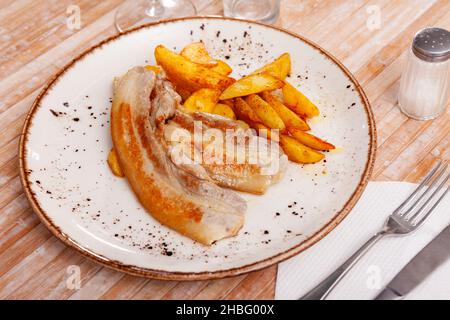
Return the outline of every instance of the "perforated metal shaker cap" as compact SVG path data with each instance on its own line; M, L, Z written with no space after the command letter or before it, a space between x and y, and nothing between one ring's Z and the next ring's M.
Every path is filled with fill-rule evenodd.
M431 62L441 62L445 61L450 58L450 32L444 29L438 28L426 28L421 30L415 35L412 46L412 50L417 57L423 60Z

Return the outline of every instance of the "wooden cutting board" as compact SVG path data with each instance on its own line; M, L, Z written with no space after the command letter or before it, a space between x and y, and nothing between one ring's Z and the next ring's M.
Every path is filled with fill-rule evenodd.
M276 266L257 272L223 280L188 282L165 282L134 277L104 268L84 258L52 236L33 213L22 190L18 171L18 146L20 131L27 112L36 96L50 76L84 50L116 32L113 26L115 9L123 1L115 0L96 1L88 0L47 0L43 1L21 0L0 0L0 247L0 298L27 299L269 299L274 297L277 270ZM396 106L399 80L405 55L415 32L424 26L439 26L450 30L450 0L341 0L284 0L278 25L309 38L329 51L344 63L355 75L366 91L375 113L378 131L378 150L373 180L395 180L416 182L438 158L450 159L450 111L436 120L423 122L407 119ZM194 0L200 14L222 14L222 0ZM69 5L78 5L81 13L81 29L73 30L67 28L68 9ZM79 271L81 282L74 281Z

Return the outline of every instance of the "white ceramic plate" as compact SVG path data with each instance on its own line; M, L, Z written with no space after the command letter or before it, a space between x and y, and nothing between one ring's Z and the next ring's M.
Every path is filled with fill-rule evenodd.
M369 104L360 86L346 69L325 51L305 39L286 31L255 23L221 18L204 17L174 20L142 27L111 38L92 48L76 59L53 78L36 100L25 123L20 149L21 175L26 193L37 214L55 235L83 254L107 266L131 273L155 278L184 280L216 278L238 274L262 268L287 258L304 250L327 234L341 221L355 204L368 180L374 160L375 146L375 128ZM113 78L124 73L133 66L154 63L153 50L158 43L178 51L190 42L203 40L213 56L225 59L234 69L233 76L240 77L270 61L284 52L290 52L292 59L292 72L289 81L300 88L321 109L321 116L311 122L312 132L327 139L339 147L336 152L327 153L326 161L313 165L303 166L291 163L284 179L262 196L242 195L249 202L245 225L236 237L220 241L210 247L200 245L159 224L143 209L124 179L113 177L105 161L111 146L109 120Z

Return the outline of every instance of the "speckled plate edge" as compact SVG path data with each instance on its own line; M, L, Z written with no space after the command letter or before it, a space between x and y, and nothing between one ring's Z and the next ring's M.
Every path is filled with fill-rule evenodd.
M89 48L65 66L51 78L36 98L25 120L20 139L19 148L19 154L20 176L24 191L33 209L41 220L52 233L67 245L71 247L84 256L104 266L133 275L162 280L180 280L178 281L217 279L234 276L262 269L287 259L305 250L323 238L330 232L348 215L359 199L369 180L374 166L376 150L376 130L374 118L369 102L360 84L347 68L328 52L316 44L294 33L279 27L272 26L257 22L216 16L198 16L164 20L159 22L146 24L112 36ZM204 19L238 21L269 27L299 39L318 50L337 65L353 83L363 103L367 116L370 141L366 165L358 185L342 209L322 228L310 237L290 249L269 258L241 267L211 272L192 273L172 272L143 268L131 265L127 265L119 261L111 260L84 247L73 240L54 223L40 206L31 189L27 171L25 148L29 128L34 115L39 106L42 99L63 74L78 62L96 49L129 33L156 25L171 23L184 20L198 20Z

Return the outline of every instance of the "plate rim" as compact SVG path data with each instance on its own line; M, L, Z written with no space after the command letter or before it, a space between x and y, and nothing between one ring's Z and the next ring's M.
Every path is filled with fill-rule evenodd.
M262 269L283 261L306 250L330 233L351 211L361 196L372 174L376 155L377 142L376 126L372 109L369 101L361 85L354 76L337 58L317 44L293 32L278 26L274 26L255 21L218 16L206 15L168 19L142 25L111 36L86 49L49 78L47 82L34 101L27 115L21 132L19 146L19 167L20 179L26 196L33 210L48 229L67 246L72 248L83 256L103 266L132 275L161 280L188 281L218 279L239 275ZM356 188L341 209L320 229L311 236L288 249L270 257L243 266L221 270L202 272L176 272L146 268L126 264L119 261L110 259L89 249L73 240L57 226L40 206L37 200L28 180L28 173L25 147L27 143L29 131L34 115L40 106L42 100L62 76L86 56L106 44L116 40L130 33L155 26L188 20L206 20L238 21L270 28L289 35L302 41L318 50L339 67L354 85L362 101L368 121L369 137L369 143L368 156L363 173Z

